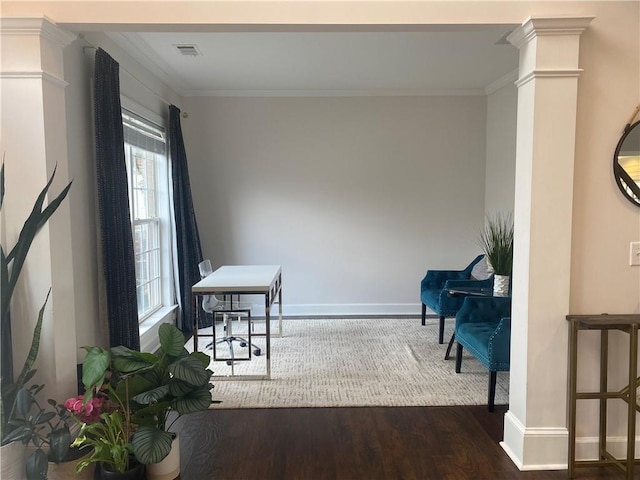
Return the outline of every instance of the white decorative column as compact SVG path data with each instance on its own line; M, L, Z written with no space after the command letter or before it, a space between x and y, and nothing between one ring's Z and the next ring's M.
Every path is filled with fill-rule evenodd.
M580 36L593 17L575 18L530 18L512 33L507 39L520 50L518 94L516 165L515 222L516 247L514 254L510 403L505 419L503 447L519 468L524 470L566 468L568 437L566 422L568 324L565 318L569 311L573 185L578 78L581 71L578 65Z
M67 142L63 50L76 36L61 29L45 18L1 18L0 22L1 58L0 62L1 96L1 112L0 149L5 158L5 195L2 210L2 243L7 249L12 248L37 196L57 165L56 179L50 190L49 200L55 197L69 181ZM51 286L52 290L44 318L39 354L35 366L38 372L34 380L47 386L39 398L44 405L50 397L62 402L76 390L76 347L72 258L70 204L73 194L73 186L68 196L38 235L31 247L16 288L11 306L14 353L14 370L19 373L29 348L38 313Z

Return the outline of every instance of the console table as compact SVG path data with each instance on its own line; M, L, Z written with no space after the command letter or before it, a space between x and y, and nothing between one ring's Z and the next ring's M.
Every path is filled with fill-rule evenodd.
M569 385L568 418L569 445L568 452L568 478L574 478L576 467L615 466L625 473L627 480L634 479L634 465L639 462L635 460L636 415L638 386L640 382L637 373L638 345L638 331L640 323L640 315L567 315L566 319L570 322L569 349L569 364L568 381ZM599 399L599 459L576 461L576 402L583 399ZM599 392L578 392L577 383L578 333L584 330L600 331L600 373ZM629 366L628 385L619 391L609 391L607 374L608 368L608 335L611 330L626 332L629 336ZM606 441L607 429L607 399L621 399L628 404L627 454L624 460L616 459L607 449Z
M204 334L198 334L197 316L198 304L198 298L204 295L246 295L255 294L264 295L265 303L265 319L266 325L264 334L256 333L252 335L266 337L266 374L254 376L244 375L242 379L251 380L271 379L270 350L271 333L270 329L271 317L270 313L273 303L278 303L279 309L278 336L282 336L282 278L281 267L276 265L255 265L237 266L223 266L192 286L192 294L194 306L193 324L194 332L194 350L198 350L198 337L214 337L214 335Z

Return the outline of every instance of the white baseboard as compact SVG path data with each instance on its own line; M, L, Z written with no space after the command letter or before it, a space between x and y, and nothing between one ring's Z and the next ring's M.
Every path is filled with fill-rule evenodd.
M421 304L417 303L413 304L288 304L283 301L283 316L306 316L310 317L325 316L353 316L380 315L391 316L395 315L402 316L412 315L421 316ZM255 306L253 315L264 316L264 307ZM271 315L277 312L278 306L274 305ZM428 311L429 314L433 316L433 312Z
M518 468L522 471L545 470L563 470L568 468L568 429L563 427L533 428L525 428L520 421L512 412L508 411L505 415L504 428L504 439L500 445ZM576 441L576 460L595 460L599 459L598 444L598 437L578 437ZM622 459L626 457L626 437L620 436L608 436L607 441L607 448L610 454L617 458ZM640 454L640 443L636 436L636 460Z
M518 468L523 471L536 470L558 470L567 468L567 460L568 430L563 427L544 427L526 428L512 412L508 411L505 415L504 426L504 440L500 444L507 454Z

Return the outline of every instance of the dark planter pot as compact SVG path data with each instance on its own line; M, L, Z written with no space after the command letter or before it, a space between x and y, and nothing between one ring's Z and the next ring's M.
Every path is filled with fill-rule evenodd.
M138 462L134 458L130 458L130 469L122 473L114 472L101 463L97 463L95 471L94 480L145 480L145 465Z

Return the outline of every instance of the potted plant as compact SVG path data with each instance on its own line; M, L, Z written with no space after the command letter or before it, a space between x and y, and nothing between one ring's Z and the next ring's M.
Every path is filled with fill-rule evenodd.
M136 426L131 438L131 449L137 460L149 466L160 462L170 454L176 436L170 430L169 416L175 411L173 421L181 415L208 409L212 402L210 378L213 372L207 368L211 358L202 352L189 352L184 348L185 337L174 325L162 324L159 329L160 349L155 353L139 352L120 346L106 350L99 347L87 347L88 354L83 364L83 380L88 393L97 391L105 386L111 397L119 399L126 414L126 421ZM149 476L153 477L155 468L151 466ZM176 456L178 470L180 458Z
M504 296L508 295L509 289L510 277L512 273L513 259L513 244L514 236L512 215L508 213L506 214L497 214L494 216L488 216L486 224L480 234L479 243L494 273L494 295L499 296Z
M96 478L103 480L113 479L140 480L144 478L144 465L136 460L132 455L131 434L132 425L128 418L128 413L123 402L111 410L101 413L98 420L90 423L83 423L79 434L72 445L81 449L91 448L91 453L77 462L76 469L77 474L90 465L96 464Z
M44 202L55 175L55 168L50 178L38 196L31 212L24 224L14 247L6 255L4 246L0 245L0 318L2 334L2 377L0 387L0 443L2 447L2 476L8 478L17 475L22 479L26 468L27 478L46 478L48 467L46 448L50 457L55 461L61 461L68 451L70 436L64 410L52 400L48 401L55 410L46 412L37 402L36 395L42 390L43 385L28 385L37 371L33 368L39 349L43 317L49 294L40 310L33 334L30 348L18 377L14 381L13 362L13 346L11 340L10 302L27 254L36 235L57 209L68 193L71 183L64 188L61 193L44 208ZM0 170L0 209L3 203L5 187L4 162ZM37 447L29 456L25 466L24 459L25 445L31 442ZM18 470L7 471L9 468Z

